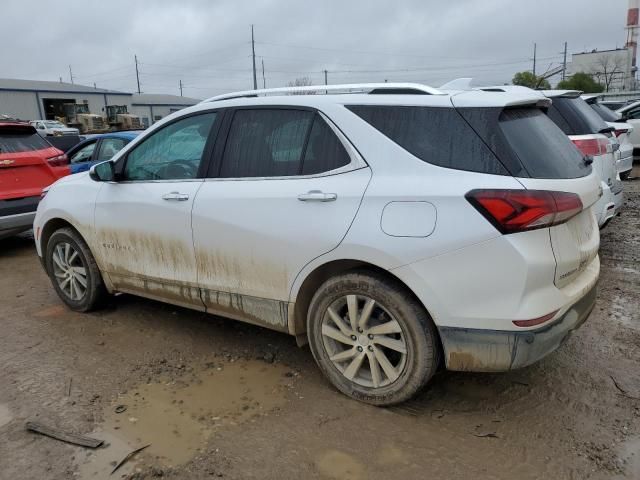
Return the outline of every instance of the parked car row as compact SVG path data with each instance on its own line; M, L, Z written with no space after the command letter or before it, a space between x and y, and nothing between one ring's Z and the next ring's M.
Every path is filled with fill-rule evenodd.
M308 343L319 367L335 388L357 400L387 406L411 398L441 368L464 371L506 371L529 365L558 348L588 317L595 304L599 267L599 231L620 208L622 197L615 156L620 149L614 127L607 125L576 91L535 91L520 87L438 90L424 85L387 83L248 91L215 97L169 116L127 144L109 160L92 166L89 173L67 176L46 189L34 222L36 249L60 299L75 311L95 310L109 293L125 292L244 321L294 335L300 344ZM290 95L327 91L327 95Z
M88 170L95 163L109 159L140 133L139 131L125 132L117 132L92 136L73 147L66 153L50 144L46 139L63 138L62 136L48 137L38 132L34 122L0 121L0 239L31 229L42 190L61 177L70 174Z

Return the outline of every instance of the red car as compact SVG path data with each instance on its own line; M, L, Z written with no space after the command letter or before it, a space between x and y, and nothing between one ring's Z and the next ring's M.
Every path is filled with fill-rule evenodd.
M51 145L38 134L33 126L21 122L8 121L0 123L0 239L31 229L42 190L60 178L70 173L69 160L63 152Z

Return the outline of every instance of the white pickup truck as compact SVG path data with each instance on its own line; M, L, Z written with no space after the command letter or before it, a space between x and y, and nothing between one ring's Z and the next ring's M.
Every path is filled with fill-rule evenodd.
M58 121L52 120L35 120L28 122L33 126L34 126L39 134L44 137L48 136L69 135L79 135L79 130L75 128L68 127L62 123Z

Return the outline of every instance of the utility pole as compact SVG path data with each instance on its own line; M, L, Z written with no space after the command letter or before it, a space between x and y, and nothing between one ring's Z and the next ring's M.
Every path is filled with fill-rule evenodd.
M566 76L566 72L567 56L567 42L565 42L564 45L564 55L563 64L562 77L562 81L564 81Z
M536 57L537 45L538 44L534 43L533 64L533 75L536 76Z
M96 82L93 83L94 89L97 89Z
M256 70L255 51L254 30L254 26L252 23L251 28L251 36L252 50L253 72L253 82L254 90L257 90L257 81Z
M139 95L141 92L140 86L139 73L138 64L137 55L134 55L135 65L136 73L137 85L137 89Z
M328 73L326 69L324 71L324 84L327 85L328 85L328 79L327 77ZM325 90L325 94L328 94L328 90Z
M183 95L183 86L181 78L179 81L180 96L182 97Z
M263 87L263 89L266 89L265 69L264 68L264 60L263 58L261 59L262 69Z
M70 82L72 85L74 82L74 77L73 79L72 68L70 64L69 66Z

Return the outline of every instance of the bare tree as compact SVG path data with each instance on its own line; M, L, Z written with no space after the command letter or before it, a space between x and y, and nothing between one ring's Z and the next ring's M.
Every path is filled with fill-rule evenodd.
M600 83L605 87L605 91L609 91L610 88L617 75L624 75L624 63L620 58L607 55L600 55L596 61L591 73L596 79Z
M313 84L310 78L305 76L306 77L301 77L297 78L293 81L288 82L288 86L291 87L297 87L312 86ZM303 94L301 93L295 93L295 92L292 94Z

